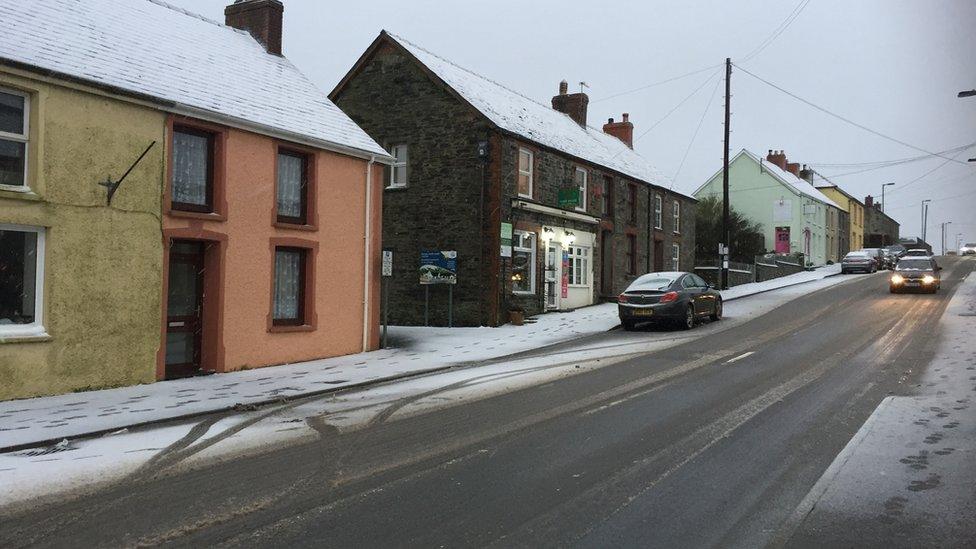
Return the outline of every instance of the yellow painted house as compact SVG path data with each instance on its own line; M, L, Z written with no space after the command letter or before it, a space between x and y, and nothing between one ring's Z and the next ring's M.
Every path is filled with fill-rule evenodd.
M861 250L864 246L864 225L865 207L863 203L847 193L836 185L817 182L815 185L819 191L835 202L838 206L849 214L850 222L850 250Z
M14 398L152 381L160 324L162 242L159 212L164 171L164 114L115 93L0 63L0 399ZM107 179L117 180L154 141L153 145L108 202Z

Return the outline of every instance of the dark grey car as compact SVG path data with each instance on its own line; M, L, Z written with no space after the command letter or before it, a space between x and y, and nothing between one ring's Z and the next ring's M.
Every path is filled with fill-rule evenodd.
M718 321L722 315L722 296L700 277L692 273L680 272L661 272L645 274L636 279L618 298L618 313L623 329L632 330L640 322L666 322L675 323L685 329L691 329L700 318L708 317Z
M919 257L907 256L899 260L890 279L890 293L901 293L907 291L917 291L931 293L935 293L940 289L941 281L940 271L942 270L935 260L929 257Z

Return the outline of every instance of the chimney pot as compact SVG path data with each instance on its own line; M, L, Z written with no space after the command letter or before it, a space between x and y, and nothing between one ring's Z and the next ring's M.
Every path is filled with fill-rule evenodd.
M628 122L629 120L629 113L622 113L622 116L623 122Z
M283 4L278 0L237 0L232 4L225 7L225 25L247 31L270 53L276 55L282 55L282 34Z
M568 83L566 80L562 80L559 84L559 95L567 95L568 91Z
M614 120L611 116L608 120L608 124L613 124L614 122Z

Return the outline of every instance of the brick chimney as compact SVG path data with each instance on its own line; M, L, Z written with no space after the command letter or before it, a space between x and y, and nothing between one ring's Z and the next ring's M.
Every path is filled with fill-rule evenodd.
M803 165L803 166L799 173L799 177L803 179L812 184L813 184L814 180L814 171L806 166L808 165Z
M268 53L282 55L282 32L283 6L282 2L278 0L237 0L225 8L225 25L247 31L260 43L264 46Z
M871 195L869 195L865 197L864 203L865 207L869 208L873 206L874 205L873 198Z
M788 163L786 167L786 170L798 177L799 177L800 168L800 164L798 163Z
M779 167L780 169L785 170L787 169L787 159L785 153L781 150L777 151L773 150L769 150L766 159L769 162Z
M608 122L603 127L603 131L608 134L614 136L620 140L630 148L633 149L633 124L629 120L629 113L622 113L622 122L615 122L613 118L609 118Z
M585 127L587 119L588 96L583 92L578 93L568 94L568 82L564 80L559 83L559 94L552 98L552 107L558 111L567 114L580 125Z

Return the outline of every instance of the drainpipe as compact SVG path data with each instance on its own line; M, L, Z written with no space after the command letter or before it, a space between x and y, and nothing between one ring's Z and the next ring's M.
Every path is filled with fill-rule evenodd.
M369 340L368 338L369 318L370 263L371 243L371 201L372 169L375 162L375 156L371 155L366 168L364 238L364 286L363 311L362 351L367 352Z

